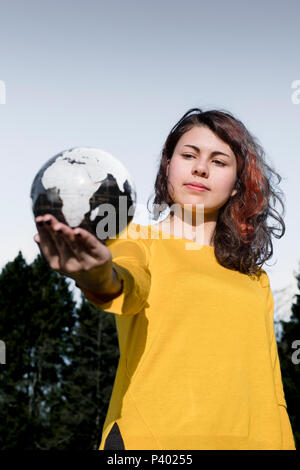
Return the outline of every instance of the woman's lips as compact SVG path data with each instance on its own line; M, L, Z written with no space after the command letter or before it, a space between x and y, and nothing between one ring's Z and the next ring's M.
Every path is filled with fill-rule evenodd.
M196 186L189 184L185 185L190 189L197 191L207 191L209 190L203 187Z

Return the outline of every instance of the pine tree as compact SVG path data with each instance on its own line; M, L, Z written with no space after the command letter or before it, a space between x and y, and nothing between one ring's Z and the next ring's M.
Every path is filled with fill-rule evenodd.
M281 366L282 378L289 416L295 439L296 448L300 449L300 364L295 364L292 360L292 356L295 350L292 346L295 340L300 340L300 295L296 293L296 303L293 304L291 309L292 313L289 322L281 320L280 322L282 326L282 334L280 343L278 345L278 352ZM298 287L300 290L300 274L296 276Z
M68 355L68 337L75 321L74 314L75 304L64 277L51 270L45 259L39 255L31 265L27 265L20 251L15 260L6 265L0 274L0 338L6 343L6 365L2 366L0 380L0 400L3 405L0 411L0 444L2 450L20 448L27 450L48 448L46 442L52 431L47 424L50 410L62 400L60 385L64 362Z
M0 338L5 342L6 348L6 365L1 365L0 386L0 447L2 451L7 448L20 447L26 447L26 442L28 438L27 430L30 432L33 426L33 420L30 414L28 401L29 391L26 376L28 374L29 358L25 352L28 348L26 341L26 330L28 310L22 303L27 296L28 280L30 276L30 270L20 252L14 261L7 264L0 276Z
M73 356L71 357L72 365L69 369L69 375L65 374L66 381L63 385L63 390L67 400L65 411L69 415L73 415L71 437L69 449L80 450L98 450L103 426L107 411L119 357L118 339L115 324L114 315L100 310L95 307L82 296L82 302L80 307L77 311L77 319L73 337L74 341ZM65 412L58 409L58 413Z
M90 450L99 448L101 433L105 418L115 376L119 355L118 343L114 315L98 310L82 296L80 308L76 307L66 278L53 271L43 257L39 255L31 265L27 265L20 251L18 256L4 267L0 275L0 338L6 344L6 365L0 365L0 449L45 450Z

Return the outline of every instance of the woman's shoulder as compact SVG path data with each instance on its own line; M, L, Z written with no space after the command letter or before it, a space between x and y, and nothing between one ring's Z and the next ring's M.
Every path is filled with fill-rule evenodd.
M264 269L260 267L258 271L258 281L261 287L264 288L270 288L270 279L267 273Z

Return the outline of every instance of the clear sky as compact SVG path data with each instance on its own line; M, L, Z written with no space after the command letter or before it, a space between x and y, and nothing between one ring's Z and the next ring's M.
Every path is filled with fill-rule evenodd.
M6 103L0 105L1 205L2 219L0 265L12 260L21 249L27 261L31 262L39 251L32 238L36 232L29 194L32 181L38 170L48 159L62 150L79 146L98 147L111 153L126 165L136 183L138 203L145 205L153 190L161 149L171 128L189 108L218 109L230 111L248 127L265 149L268 161L283 178L280 186L285 195L286 215L286 234L280 240L274 239L274 255L264 267L270 277L272 289L281 289L294 281L300 265L299 180L300 166L299 141L300 119L300 105L292 102L292 82L300 79L299 28L300 2L296 0L284 2L262 1L214 1L188 0L184 1L102 0L17 1L1 2L0 21L0 78L6 85ZM147 210L135 215L134 223L147 223Z

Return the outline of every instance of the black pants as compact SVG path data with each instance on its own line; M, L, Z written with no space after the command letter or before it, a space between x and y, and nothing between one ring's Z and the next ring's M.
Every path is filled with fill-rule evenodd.
M107 437L105 441L104 450L125 450L124 443L117 423L115 422Z

